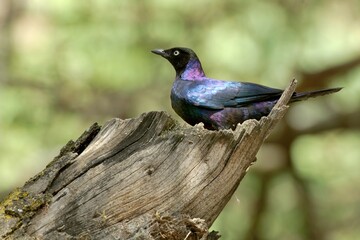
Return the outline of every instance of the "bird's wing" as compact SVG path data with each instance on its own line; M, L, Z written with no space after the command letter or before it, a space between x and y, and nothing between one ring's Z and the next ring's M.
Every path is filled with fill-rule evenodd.
M252 83L240 82L231 82L215 80L206 80L208 81L197 82L197 81L192 84L188 90L187 96L187 100L190 104L201 107L211 109L222 109L226 107L240 107L248 105L252 103L257 102L263 101L271 99L275 99L280 96L283 91L284 90L276 89L257 84Z

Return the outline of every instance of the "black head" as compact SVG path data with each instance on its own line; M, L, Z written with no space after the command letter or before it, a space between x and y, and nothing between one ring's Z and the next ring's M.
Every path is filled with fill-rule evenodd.
M152 52L163 57L169 61L173 66L178 74L182 72L190 61L193 60L198 60L198 59L194 51L188 48L178 47L174 47L176 48L166 49L168 50L158 49L152 50Z

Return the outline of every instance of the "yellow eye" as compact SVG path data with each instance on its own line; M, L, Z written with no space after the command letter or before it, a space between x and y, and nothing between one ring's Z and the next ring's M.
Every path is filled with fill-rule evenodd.
M177 50L175 50L173 53L174 56L177 56L181 53Z

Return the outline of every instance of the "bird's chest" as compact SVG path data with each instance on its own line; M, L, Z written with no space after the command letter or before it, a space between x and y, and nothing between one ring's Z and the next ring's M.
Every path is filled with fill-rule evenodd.
M185 82L179 82L175 81L171 93L171 101L172 107L177 114L181 117L187 122L192 125L199 122L195 120L199 118L199 109L195 106L190 104L187 98L188 94L189 88L188 84L184 81Z
M177 87L174 83L174 85L172 89L170 99L171 97L171 103L174 110L175 110L182 118L185 113L186 115L186 111L188 111L191 106L187 103L186 99L186 95L187 93L185 89Z

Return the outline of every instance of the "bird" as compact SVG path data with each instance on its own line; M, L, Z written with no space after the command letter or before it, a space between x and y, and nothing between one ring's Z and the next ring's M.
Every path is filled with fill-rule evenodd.
M170 94L172 108L184 121L191 125L195 125L202 122L205 129L214 130L235 129L238 124L250 119L260 120L262 116L267 116L278 100L283 92L283 90L249 82L229 81L213 79L206 76L201 63L197 55L192 49L183 47L176 47L168 49L155 49L150 52L159 55L166 59L171 63L175 70L176 74ZM343 88L331 88L327 89L303 92L294 92L289 102L291 103L308 99L308 98L331 94L339 91Z

